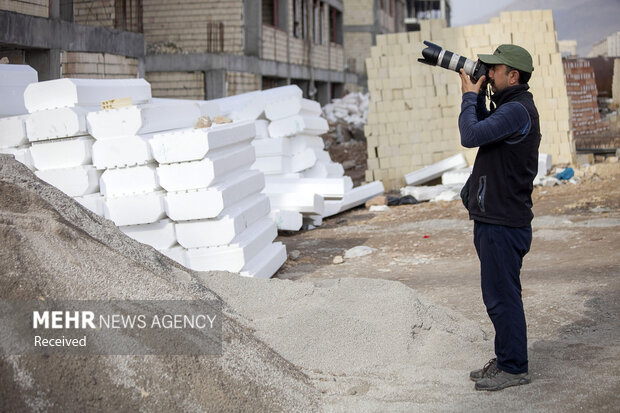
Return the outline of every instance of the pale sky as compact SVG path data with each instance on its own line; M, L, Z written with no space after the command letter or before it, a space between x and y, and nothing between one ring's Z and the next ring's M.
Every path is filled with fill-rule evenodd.
M451 26L459 26L468 24L472 20L477 18L486 16L502 9L515 0L451 0Z

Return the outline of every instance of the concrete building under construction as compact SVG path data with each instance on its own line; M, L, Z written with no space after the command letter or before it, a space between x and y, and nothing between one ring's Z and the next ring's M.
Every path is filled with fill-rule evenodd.
M27 63L38 71L40 80L69 77L109 78L141 76L151 82L154 96L199 99L209 99L287 84L298 84L306 95L325 104L333 97L341 95L346 83L355 84L358 77L345 71L343 24L344 0L229 0L225 2L210 0L170 2L159 0L106 0L84 1L37 0L28 2L9 0L0 4L0 53L14 63Z

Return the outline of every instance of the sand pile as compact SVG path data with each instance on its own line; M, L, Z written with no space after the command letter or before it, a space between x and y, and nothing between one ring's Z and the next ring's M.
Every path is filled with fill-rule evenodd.
M56 189L36 179L30 171L5 155L0 160L0 299L203 299L218 295L225 303L223 355L198 357L164 356L107 356L63 357L13 356L0 358L0 410L75 410L85 407L101 410L280 411L373 411L450 410L479 405L479 398L466 378L469 369L485 362L493 346L479 326L456 313L429 302L401 283L381 280L338 279L309 282L248 279L225 273L200 273L187 271L151 248L127 238L112 223L94 215Z
M252 331L232 319L235 315L227 308L223 329L223 356L192 357L188 356L12 356L0 358L0 411L125 411L142 409L148 411L273 411L316 410L318 393L301 372L253 336ZM202 299L214 297L213 292L196 280L195 276L151 248L135 242L120 232L112 223L93 214L56 189L38 180L30 171L7 155L0 155L0 299Z

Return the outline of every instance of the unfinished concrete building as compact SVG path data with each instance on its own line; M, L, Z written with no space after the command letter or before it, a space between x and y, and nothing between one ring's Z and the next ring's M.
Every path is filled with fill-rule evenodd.
M24 1L8 0L0 4L0 51L13 63L28 63L38 71L40 80L63 77L84 77L99 78L144 76L151 83L154 96L193 99L209 99L287 84L298 84L304 91L305 95L325 103L343 93L345 83L357 83L357 76L346 72L343 45L343 0L230 0L226 1L202 0L170 2L162 0L76 0L72 1L48 0Z

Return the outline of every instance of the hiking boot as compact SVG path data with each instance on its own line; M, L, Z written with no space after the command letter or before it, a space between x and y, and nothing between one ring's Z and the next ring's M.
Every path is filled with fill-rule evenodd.
M501 390L508 387L531 383L531 379L528 373L512 374L501 370L496 367L496 370L492 372L487 372L487 376L475 382L475 389L478 390L494 391Z
M486 377L491 373L498 369L497 366L497 358L493 358L488 361L482 369L476 370L470 372L470 379L475 382L476 382Z

